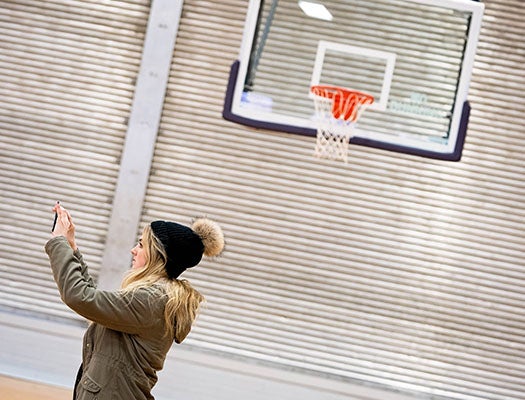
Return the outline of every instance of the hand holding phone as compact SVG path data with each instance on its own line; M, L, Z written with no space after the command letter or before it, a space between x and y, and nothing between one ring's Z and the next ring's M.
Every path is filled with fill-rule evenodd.
M69 212L61 206L58 200L53 209L55 211L55 215L52 230L52 236L64 236L74 251L77 249L75 239L75 226Z

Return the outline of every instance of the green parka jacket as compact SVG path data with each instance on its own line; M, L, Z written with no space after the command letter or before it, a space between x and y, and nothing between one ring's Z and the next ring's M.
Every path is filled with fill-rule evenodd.
M83 372L76 389L76 400L133 400L152 399L151 390L157 381L157 371L162 369L166 355L173 343L174 338L165 336L164 310L166 302L166 296L161 284L140 288L131 292L98 290L89 274L79 250L73 251L64 236L53 238L46 243L45 249L49 257L53 275L64 303L77 313L93 322L87 330L83 340L82 368Z

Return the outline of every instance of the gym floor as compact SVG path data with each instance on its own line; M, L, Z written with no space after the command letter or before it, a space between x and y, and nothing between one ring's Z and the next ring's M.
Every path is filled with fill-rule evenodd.
M11 400L71 400L72 394L71 390L24 380L18 379L0 375L0 399Z

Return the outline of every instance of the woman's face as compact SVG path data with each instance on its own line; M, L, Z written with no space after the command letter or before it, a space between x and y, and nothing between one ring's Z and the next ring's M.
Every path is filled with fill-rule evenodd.
M138 242L136 246L131 250L131 254L133 255L132 265L132 269L139 269L144 267L146 263L146 254L144 248L143 249L142 237L141 237Z

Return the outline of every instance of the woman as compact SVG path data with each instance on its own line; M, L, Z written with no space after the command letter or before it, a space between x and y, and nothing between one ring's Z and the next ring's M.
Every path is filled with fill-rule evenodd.
M155 221L145 227L138 243L131 251L133 258L132 266L118 291L106 291L98 290L77 247L75 240L75 228L69 212L57 203L53 209L57 214L57 223L50 240L45 245L55 280L64 303L79 314L93 322L87 330L83 339L82 365L75 384L74 399L122 400L153 399L151 391L157 380L157 371L161 370L167 353L173 342L181 343L188 334L195 319L203 296L185 280L177 279L181 273L199 263L203 255L215 256L221 253L224 247L224 239L220 226L206 218L196 219L191 228L173 222Z

